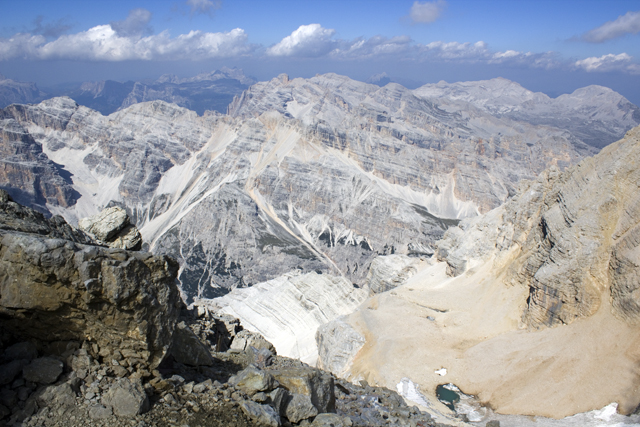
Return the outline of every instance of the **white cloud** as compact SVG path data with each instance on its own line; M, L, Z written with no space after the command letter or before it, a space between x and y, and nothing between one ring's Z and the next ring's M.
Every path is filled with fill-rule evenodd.
M427 1L425 2L415 1L412 6L409 15L413 23L429 23L433 22L439 18L444 10L447 4L445 0L436 0L434 1Z
M397 55L408 52L412 50L411 42L411 38L407 36L397 36L390 39L382 36L375 36L368 39L359 38L351 42L339 41L340 47L331 52L331 56L338 58L349 59L347 58L359 59L368 58L376 56L380 56Z
M616 20L608 22L599 27L589 31L582 36L582 39L588 42L596 43L600 43L629 34L636 34L640 32L640 11L634 12L631 11L622 16L619 16Z
M549 69L561 66L561 62L557 60L556 54L551 52L536 54L529 52L525 53L512 50L501 52L491 51L486 42L482 41L465 43L436 41L426 44L417 44L408 36L400 36L389 38L380 35L369 38L360 38L350 41L338 39L331 39L335 32L331 29L326 29L317 24L302 26L277 44L267 49L266 53L271 56L326 57L339 60L390 59L409 61L457 62L463 64L500 64Z
M603 72L620 71L632 74L640 74L640 65L632 62L632 57L626 53L622 53L617 55L613 54L609 54L598 57L591 57L581 60L576 61L573 65L577 68L582 69L588 72Z
M278 43L267 49L266 53L270 56L289 56L312 57L320 57L332 51L337 45L336 41L330 40L336 30L323 28L320 24L311 24L309 25L302 25L290 35L284 38Z
M467 43L435 41L423 46L422 50L434 57L450 60L451 59L475 60L490 59L490 54L486 43L482 41L479 41L475 43L465 42Z
M0 39L0 60L17 59L30 59L37 56L38 49L46 40L44 36L19 33L8 39Z
M241 56L249 53L256 48L247 44L247 36L244 30L238 28L225 33L210 33L194 31L171 38L167 31L145 37L120 35L109 25L100 25L83 32L70 35L64 35L47 44L44 37L25 34L19 34L7 40L0 40L0 60L17 58L30 59L65 59L101 61L148 60L195 60L211 58Z
M222 7L222 2L219 0L187 0L186 4L191 8L190 13L192 17L195 14L205 14L211 16L213 16L214 11Z
M148 25L152 15L150 11L141 8L130 10L127 18L122 21L114 21L110 23L111 28L121 37L136 37L145 34L151 34L152 30Z

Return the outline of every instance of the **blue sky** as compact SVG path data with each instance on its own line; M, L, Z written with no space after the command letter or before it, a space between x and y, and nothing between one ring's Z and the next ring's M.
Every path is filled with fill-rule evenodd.
M429 1L335 0L177 0L173 1L29 0L0 0L0 74L17 80L37 82L41 86L73 81L156 78L165 73L189 76L224 66L243 68L247 74L263 80L284 72L292 76L310 77L317 73L334 72L364 81L373 74L384 72L409 85L446 81L477 80L501 76L518 82L527 88L556 96L590 84L601 84L617 90L636 104L640 104L640 1L606 0L535 0L433 0Z

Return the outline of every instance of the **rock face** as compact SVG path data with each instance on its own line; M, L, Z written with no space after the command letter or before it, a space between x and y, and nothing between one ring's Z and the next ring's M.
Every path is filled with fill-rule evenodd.
M452 275L463 274L476 259L486 260L493 256L497 258L496 265L506 269L505 282L514 286L524 286L529 290L528 305L522 319L530 326L535 327L572 323L576 319L594 314L605 299L610 299L615 314L628 322L640 324L640 304L634 283L640 259L636 255L636 234L640 233L639 195L636 184L640 179L640 158L637 151L640 146L640 127L628 132L623 140L603 150L598 156L584 160L563 173L553 169L545 172L536 180L522 185L517 196L502 207L494 215L467 221L458 228L451 229L438 244L438 258L447 262ZM518 256L507 264L502 258L517 247Z
M87 236L72 229L61 218L45 219L42 214L16 204L4 192L0 200L0 295L0 312L4 330L14 334L52 341L67 340L86 340L92 343L94 356L107 357L115 352L126 353L142 368L157 366L168 349L178 312L179 297L175 282L178 265L168 257L158 257L145 253L135 253L89 245Z
M0 188L9 191L18 202L36 209L42 212L49 212L47 205L52 206L68 207L75 204L80 195L73 187L70 174L48 158L43 152L41 144L38 144L28 132L4 111L0 111Z
M230 106L228 117L210 113L198 117L194 112L159 101L136 104L106 117L64 98L50 99L36 106L10 106L3 111L3 132L41 152L20 162L50 171L45 180L15 179L20 173L10 168L0 183L16 197L26 193L45 212L62 214L71 224L114 204L123 207L152 250L176 257L181 265L179 281L185 299L218 297L235 288L264 282L296 269L341 275L362 286L374 257L385 254L425 254L446 229L460 219L493 209L514 193L520 179L535 177L550 164L562 169L595 152L567 128L543 126L498 115L462 101L421 97L397 84L378 87L330 74L307 79L278 79L253 85ZM38 187L60 181L47 192ZM614 117L618 107L606 101Z
M422 261L418 258L401 255L380 256L372 261L366 280L370 293L373 294L384 292L394 288L399 285L402 284L417 272L416 265Z
M319 331L319 341L345 340L332 345L344 349L366 336L366 343L348 363L344 377L361 377L389 386L410 377L428 397L434 398L436 386L444 381L457 385L464 393L475 395L499 413L534 414L558 418L618 403L618 412L628 415L638 407L637 377L627 375L640 364L638 325L640 321L638 292L640 201L640 127L630 130L623 139L562 172L552 167L535 180L522 182L516 195L502 206L480 217L463 220L459 227L450 228L436 245L435 261L416 267L416 274L391 291L371 296L357 312L340 319L357 333L341 334L326 326ZM332 366L332 352L321 352L324 366Z
M318 350L318 357L317 366L334 374L339 377L343 377L347 375L353 359L366 342L365 338L361 335L348 323L341 317L321 325L316 332L316 339Z
M57 216L47 219L43 214L32 209L21 205L15 202L6 190L0 190L0 230L14 231L39 235L43 237L70 240L79 243L88 244L93 243L93 240L83 232L75 229L67 224L61 216Z

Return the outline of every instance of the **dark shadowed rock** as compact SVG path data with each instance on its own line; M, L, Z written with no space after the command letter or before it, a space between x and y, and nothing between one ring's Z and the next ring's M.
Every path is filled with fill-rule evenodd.
M177 326L174 333L171 354L177 362L192 366L211 366L213 363L213 358L208 349L184 322L180 322Z
M22 359L30 361L37 358L38 354L37 347L33 342L29 341L25 341L13 345L6 349L2 357L2 359L6 361L10 361Z
M51 238L59 238L73 241L79 243L89 244L94 242L91 238L81 231L75 229L67 224L63 217L57 216L47 219L42 213L16 203L7 191L0 189L0 230L8 230L36 234Z
M51 384L55 382L62 373L64 366L62 362L54 358L48 357L43 357L34 360L23 368L23 376L28 381L41 384Z
M285 410L285 415L287 419L293 423L297 423L303 420L311 418L318 415L318 409L313 404L309 396L297 393L293 393L287 403Z
M0 385L7 384L11 382L21 373L23 368L28 362L28 360L20 359L22 360L14 360L6 364L0 365Z

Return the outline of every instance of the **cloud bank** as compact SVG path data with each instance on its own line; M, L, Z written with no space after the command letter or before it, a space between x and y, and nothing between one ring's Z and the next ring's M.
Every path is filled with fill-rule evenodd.
M110 24L111 28L115 31L118 36L123 37L137 37L146 34L152 34L153 30L148 25L152 15L150 11L141 8L130 10L127 18L122 21L112 21Z
M367 38L361 37L351 40L335 38L336 30L323 27L317 23L302 25L277 43L268 48L248 43L248 36L243 29L237 28L227 32L204 32L198 30L172 37L167 30L155 35L149 25L152 17L150 11L143 9L135 9L130 11L126 19L96 26L87 30L73 34L63 34L52 40L41 34L19 33L7 39L0 39L0 62L18 59L33 60L122 61L140 60L187 61L221 58L251 58L258 60L269 58L296 58L300 59L319 58L336 61L363 61L367 60L424 63L448 63L466 65L498 65L523 68L578 70L588 72L620 72L628 74L640 74L640 66L628 53L612 54L578 60L561 59L555 52L532 53L513 50L497 51L491 49L486 42L453 42L435 41L425 44L417 43L408 36L387 37L380 35ZM205 14L218 4L211 0L190 0L188 4ZM427 3L417 2L413 5L423 6Z
M624 36L628 34L636 34L640 32L640 11L633 12L631 11L622 16L619 16L616 20L608 22L597 28L591 30L582 36L582 40L592 43L602 43L606 41Z
M44 36L27 34L17 34L9 39L0 40L0 60L21 59L63 59L97 61L156 60L194 60L242 56L251 52L256 48L247 43L247 36L244 30L237 28L225 33L213 33L194 31L172 38L167 30L155 35L143 37L139 35L125 35L142 31L139 20L136 25L126 20L116 25L100 25L83 32L70 35L64 35L53 41L47 42Z

